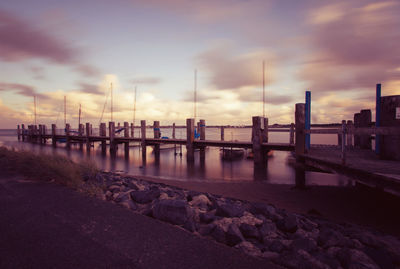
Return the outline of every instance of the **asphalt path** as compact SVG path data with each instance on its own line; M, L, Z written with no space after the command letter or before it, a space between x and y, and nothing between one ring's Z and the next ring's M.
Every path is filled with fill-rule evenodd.
M0 177L0 268L158 268L276 268L280 268L263 260L248 256L235 249L215 242L206 238L201 238L177 227L130 211L117 205L94 198L57 184L24 180L17 178L10 178Z

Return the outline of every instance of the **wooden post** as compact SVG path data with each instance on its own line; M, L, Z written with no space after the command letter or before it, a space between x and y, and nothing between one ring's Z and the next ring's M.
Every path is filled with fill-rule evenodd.
M306 91L305 96L305 130L310 130L311 128L311 93L310 91ZM305 134L305 148L307 152L310 148L310 134Z
M116 148L115 137L115 123L113 122L109 122L109 132L110 148L110 154L116 154L117 146Z
M71 146L70 141L70 124L67 123L65 127L66 139L66 145L67 149L70 149Z
M262 117L257 116L253 116L252 119L252 147L254 159L254 164L255 166L259 166L265 164L265 154L263 154L262 146L263 140L263 135L264 137L263 131L261 128L261 123Z
M360 121L361 113L355 113L354 116L354 127L355 129L360 127ZM360 135L356 134L354 134L354 147L356 148L360 148Z
M172 138L175 139L176 137L176 127L175 123L173 123L172 128Z
M56 125L54 124L51 125L52 131L52 146L55 147L56 147Z
M345 146L346 138L346 121L344 120L342 121L341 132L342 136L341 153L341 157L342 165L345 165L346 161L346 150Z
M17 131L18 141L22 140L21 139L21 134L20 125L17 125Z
M340 131L337 136L338 140L338 146L341 147L342 143L342 134Z
M32 136L31 138L32 133L31 135L32 129L31 131L32 126L30 125L28 125L27 128L28 128L27 131L27 141L31 142Z
M47 138L46 139L47 131L46 125L42 125L42 131L43 139L43 143L46 144Z
M371 127L371 110L365 109L367 110L361 110L360 113L360 127ZM371 136L369 135L361 135L360 138L360 145L361 149L371 149L372 147L371 140Z
M160 128L160 122L158 121L154 121L153 126L154 138L156 139L160 139L161 135ZM160 144L158 143L154 145L154 149L155 159L156 164L160 163L159 162L160 154Z
M145 120L141 120L141 138L142 156L142 162L145 163L146 161L146 122Z
M106 142L106 123L100 123L100 127L98 128L100 128L99 133L102 138L101 145L102 153L103 155L106 154L106 147L107 143Z
M346 128L347 136L347 146L348 148L352 148L353 146L353 121L349 120L348 119Z
M291 123L290 128L290 142L289 142L292 146L294 143L294 132L295 128L294 123Z
M376 110L375 117L376 115L375 123L375 127L379 128L381 125L381 84L377 84L376 87ZM375 137L375 153L379 155L380 153L381 136L376 134Z
M300 155L305 153L305 104L303 103L297 103L295 106L295 134L296 132L295 139L295 151L296 155Z
M186 120L187 138L186 144L187 154L187 161L190 162L194 162L194 143L193 145L194 139L194 127L195 121L192 117L192 119L188 119Z
M131 134L132 139L134 136L134 124L132 123L130 124Z
M83 150L83 142L82 138L83 140L84 130L84 126L83 124L79 124L78 128L79 144L79 149L82 150Z
M91 149L90 134L90 129L91 131L90 124L91 123L86 123L86 149L88 153Z
M39 124L38 133L38 140L37 141L41 144L42 144L42 140L43 142L42 137L42 126L43 125Z
M199 124L200 130L199 128L200 136L200 140L205 140L206 134L206 129L205 120L203 119L201 119L199 123L201 124ZM204 164L205 158L205 147L207 146L202 146L200 149L200 156L201 164Z
M124 122L124 136L125 138L129 138L129 124L128 122ZM129 155L129 141L128 141L124 143L124 149L125 157L128 157Z
M25 129L25 125L23 124L21 125L22 129L21 127L22 131L22 139L23 143L25 141L25 137L26 133L25 135L26 130Z
M264 126L263 135L263 142L269 143L268 142L268 121L269 123L268 118L264 118L263 121Z
M34 125L33 131L35 144L36 143L38 142L38 126L36 125Z
M221 126L221 141L224 141L224 126Z

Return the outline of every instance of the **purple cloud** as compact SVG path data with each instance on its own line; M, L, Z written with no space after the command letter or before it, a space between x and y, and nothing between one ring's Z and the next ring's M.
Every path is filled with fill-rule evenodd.
M17 94L25 96L30 97L36 96L43 99L48 99L49 97L43 94L37 93L37 91L31 86L26 85L22 84L12 83L1 83L0 81L0 91L11 91L16 93Z

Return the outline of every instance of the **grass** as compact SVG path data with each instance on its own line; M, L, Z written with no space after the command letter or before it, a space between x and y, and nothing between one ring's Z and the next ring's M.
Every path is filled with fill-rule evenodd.
M56 155L37 154L27 151L18 151L14 149L8 149L5 147L0 147L0 174L5 175L21 175L31 179L43 181L52 181L95 195L100 193L101 187L96 184L94 179L99 171L93 163L89 162L85 162L77 164L65 157Z

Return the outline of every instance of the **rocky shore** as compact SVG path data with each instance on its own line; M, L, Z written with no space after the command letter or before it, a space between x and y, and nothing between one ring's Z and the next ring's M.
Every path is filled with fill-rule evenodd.
M97 184L102 186L104 191L103 198L107 200L125 207L133 211L180 227L196 235L207 237L220 243L239 249L247 254L268 260L286 268L368 268L372 269L379 268L385 269L400 268L400 240L395 237L386 235L351 224L339 224L320 218L291 213L277 208L270 204L243 201L211 194L187 190L160 183L155 183L116 173L103 172L96 175Z

